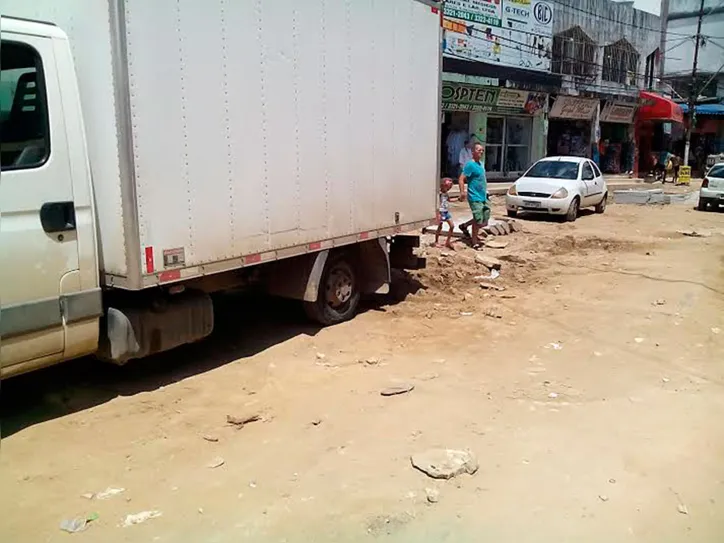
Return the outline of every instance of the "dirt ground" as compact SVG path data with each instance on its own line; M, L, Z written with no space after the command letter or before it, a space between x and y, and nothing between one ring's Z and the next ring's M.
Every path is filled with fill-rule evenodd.
M483 251L504 260L500 277L489 282L505 290L482 290L478 277L488 272L461 243L455 252L426 248L428 269L396 277L392 296L367 302L364 312L351 322L321 330L306 324L296 304L232 297L220 299L216 332L205 342L119 368L84 359L2 383L2 444L0 452L0 540L10 542L311 542L391 541L396 542L724 542L724 213L702 213L681 205L638 207L611 204L604 216L585 212L573 225L547 220L519 220L525 232L502 238L508 247ZM469 449L479 458L479 472L445 481L433 480L412 468L409 455L434 447ZM98 513L85 532L69 535L58 529L61 520ZM121 527L126 515L153 510L163 514L138 525ZM381 397L383 387L408 383L416 386L409 394ZM257 413L262 419L240 427L227 423L227 415L243 418ZM112 486L123 492L103 500L87 496ZM428 503L425 489L439 490L439 502ZM679 230L698 230L706 237L685 237Z

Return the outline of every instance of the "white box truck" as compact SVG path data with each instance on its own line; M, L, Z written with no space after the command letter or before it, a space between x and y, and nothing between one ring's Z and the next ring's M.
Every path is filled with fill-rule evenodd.
M353 317L361 294L387 291L391 268L425 264L413 256L418 237L401 235L434 222L439 158L440 15L436 2L413 0L0 0L1 75L0 276L0 356L3 377L89 354L121 363L204 338L213 328L212 292L253 285L264 287L270 294L302 300L310 315L324 325Z

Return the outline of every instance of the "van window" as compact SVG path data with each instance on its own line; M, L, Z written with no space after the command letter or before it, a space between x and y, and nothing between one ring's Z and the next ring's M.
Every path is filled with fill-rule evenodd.
M3 171L17 169L35 168L44 164L49 155L50 143L44 81L40 56L33 48L25 44L3 40L0 46L0 164Z

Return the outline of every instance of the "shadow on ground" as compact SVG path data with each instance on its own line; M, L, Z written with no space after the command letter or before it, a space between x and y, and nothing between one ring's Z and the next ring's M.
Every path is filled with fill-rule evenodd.
M248 358L273 346L300 335L315 336L321 328L307 319L300 302L261 296L252 296L237 294L224 294L214 298L215 316L215 328L211 336L198 343L185 346L141 360L134 360L120 367L88 357L68 362L3 381L0 399L1 435L7 437L36 424L100 405L119 396L130 396L162 387L215 369L231 362ZM363 301L360 313L372 310L385 312L386 306L403 301L408 295L424 287L408 274L395 272L390 294Z

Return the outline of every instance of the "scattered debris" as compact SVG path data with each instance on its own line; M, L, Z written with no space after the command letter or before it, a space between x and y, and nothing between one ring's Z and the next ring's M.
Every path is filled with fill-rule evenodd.
M498 297L501 299L515 299L517 296L514 294L503 294Z
M695 230L686 231L680 230L677 233L687 237L693 237L706 238L711 237L711 233L709 232L699 232Z
M665 383L671 382L670 381L670 379L666 377L662 377L662 382Z
M73 519L65 519L60 522L60 529L69 533L78 533L86 530L90 522L98 519L99 515L96 513L92 513L84 517L77 517Z
M415 454L411 456L411 460L412 466L421 471L430 477L437 479L450 479L458 475L465 473L472 475L476 473L478 469L478 462L475 456L472 452L468 451L448 449L432 449L424 452Z
M487 283L480 283L480 288L487 290L504 291L505 287L494 285Z
M112 497L122 493L126 490L123 488L119 488L109 487L104 490L95 494L95 499L104 500Z
M553 342L548 344L545 347L546 349L561 350L563 349L563 345L561 343Z
M615 484L616 482L617 481L613 478L611 478L607 481L611 484Z
M259 421L263 419L260 414L257 413L253 414L239 417L231 415L227 415L227 423L236 426L240 429L245 425L249 423Z
M425 489L427 501L432 504L437 503L439 500L439 492L437 489L431 488L427 488Z
M558 394L556 392L552 392L548 394L548 396L549 398L554 399L558 398Z
M463 317L468 317L473 315L473 313L471 312L460 312L460 316Z
M664 299L658 299L651 305L658 306L662 306L666 304L666 300Z
M224 465L225 461L222 457L215 457L208 463L206 467L213 469L213 468L217 468L223 465Z
M605 495L599 495L598 498L603 502L607 502L609 498Z
M130 514L126 516L123 522L123 527L127 527L145 522L151 519L157 518L162 516L162 512L157 510L151 510L147 511L143 511L135 514Z
M326 359L326 355L320 352L317 352L316 354L316 358L321 361Z
M205 440L211 442L218 442L219 440L218 436L213 435L209 434L203 434L202 437Z
M678 512L685 515L688 515L688 509L686 506L686 505L680 503L677 508Z
M318 426L322 423L322 419L315 419L311 421L311 425L314 426Z
M490 240L485 242L485 247L489 248L498 249L504 249L507 247L509 243L507 242L495 240Z
M719 334L721 330L717 327L712 327L711 330L711 332L715 334Z
M250 481L249 483L249 487L251 488L255 488L257 487L257 483L254 481Z
M397 385L386 388L379 392L383 396L391 396L403 394L410 392L415 388L413 384L404 384L400 385Z
M594 356L598 357L602 356L602 353L597 351L594 351L593 354Z
M636 337L635 339L634 337L634 341L639 344L644 342L645 340L645 339L640 337Z
M485 310L483 314L486 316L497 319L501 319L504 317L494 309L493 308L489 308Z
M500 270L502 266L502 263L499 259L483 254L478 253L475 258L476 263L480 264L486 267L491 270Z
M370 357L359 361L361 363L372 366L372 365L376 365L380 364L381 360L381 359L374 357Z

